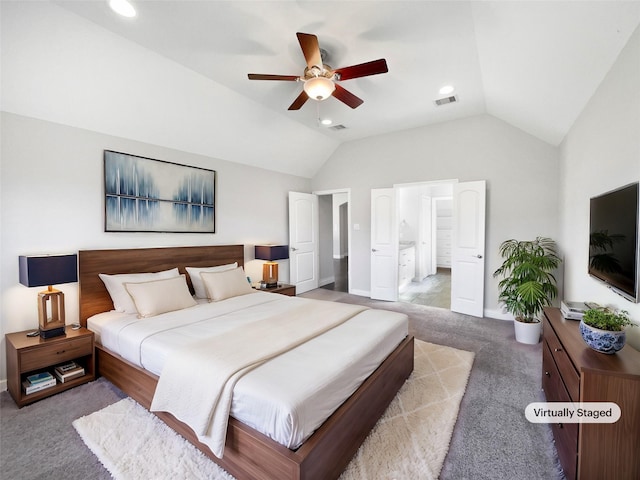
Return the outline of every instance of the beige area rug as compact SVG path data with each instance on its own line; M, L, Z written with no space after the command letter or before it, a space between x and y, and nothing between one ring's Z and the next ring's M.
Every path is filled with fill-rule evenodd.
M444 461L474 358L473 353L415 340L415 366L414 371L341 476L341 480L406 479L437 479ZM83 440L116 480L176 479L232 480L232 477L136 402L127 398L87 416L74 420L73 425Z

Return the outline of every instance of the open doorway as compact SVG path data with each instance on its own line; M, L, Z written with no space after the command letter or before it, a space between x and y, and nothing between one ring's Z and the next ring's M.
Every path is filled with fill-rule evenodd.
M349 219L350 211L348 190L338 190L340 191L317 192L319 203L318 209L319 215L319 288L348 293L350 291L349 272Z
M398 195L399 281L398 301L423 305L451 309L451 269L453 213L453 182L426 182L406 185L396 185Z

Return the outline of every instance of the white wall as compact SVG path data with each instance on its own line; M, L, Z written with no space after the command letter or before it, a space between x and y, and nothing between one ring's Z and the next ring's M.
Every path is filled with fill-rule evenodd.
M2 113L0 201L1 225L0 261L1 265L0 283L2 346L0 353L0 380L5 378L4 333L37 328L37 292L42 288L28 288L18 284L18 255L28 254L76 252L80 249L194 245L245 244L246 273L256 279L261 278L261 261L253 260L253 245L261 243L288 244L287 197L290 190L310 192L310 180L217 159L184 152L8 113ZM217 170L216 215L216 234L104 233L103 154L104 148L172 162ZM57 286L65 293L67 324L78 320L77 283ZM288 262L282 261L280 271L281 280L288 281Z
M492 273L499 265L498 246L504 240L510 238L531 239L539 235L556 238L558 221L559 149L543 142L491 116L483 115L461 120L383 135L344 144L338 148L313 179L312 184L314 190L351 188L352 238L351 261L352 293L369 295L370 261L370 190L405 183L436 180L455 179L462 181L487 180L485 307L489 314L498 314L497 281L492 278ZM359 224L360 230L355 230L353 224Z
M634 321L640 325L640 304L634 304L613 293L602 284L587 275L588 256L589 210L589 198L640 179L640 27L635 32L596 92L575 123L561 146L561 153L560 236L565 254L564 270L565 286L565 299L581 301L587 300L627 310ZM640 349L640 328L628 328L629 343Z
M49 1L15 2L0 1L0 30L2 47L2 110L9 112L91 130L207 156L260 167L268 161L269 169L311 178L316 169L315 162L321 162L337 147L338 141L314 129L308 128L233 91L173 61L106 30ZM282 132L285 127L291 138L282 142Z

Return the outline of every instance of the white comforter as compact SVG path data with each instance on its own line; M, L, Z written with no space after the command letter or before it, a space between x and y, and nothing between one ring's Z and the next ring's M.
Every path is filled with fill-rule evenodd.
M397 345L407 334L407 317L393 312L366 310L345 323L302 345L259 366L240 379L234 389L231 411L232 416L290 448L297 448L341 404ZM212 338L263 318L286 314L290 309L314 303L300 297L288 297L269 293L257 292L219 302L202 304L191 308L146 319L138 319L133 315L122 315L111 312L99 315L89 321L89 327L97 331L103 346L118 353L128 360L160 376L166 360L172 351L200 343L205 338Z

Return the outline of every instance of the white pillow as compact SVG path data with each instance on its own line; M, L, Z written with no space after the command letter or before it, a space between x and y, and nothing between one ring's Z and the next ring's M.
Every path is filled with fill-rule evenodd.
M201 272L201 276L208 294L208 298L213 301L218 301L237 296L255 292L249 283L242 267L239 267L232 270L228 270L220 272Z
M137 309L139 318L145 318L198 305L191 295L187 284L185 275L181 275L176 277L140 283L125 283L124 285L128 293L130 294Z
M233 262L235 263L211 267L185 267L186 270L190 277L196 297L205 299L208 298L206 289L199 273L206 272L220 272L234 269L238 267L238 262Z
M177 267L169 270L152 273L120 274L113 275L103 274L99 275L111 297L114 306L114 310L127 313L137 313L137 310L131 297L125 288L123 283L142 282L177 277L179 274Z

